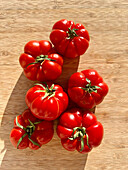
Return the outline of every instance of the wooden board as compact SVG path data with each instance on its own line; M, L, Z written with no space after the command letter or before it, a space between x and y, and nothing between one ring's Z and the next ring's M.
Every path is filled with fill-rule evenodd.
M61 0L37 0L15 0L11 1L5 0L1 0L0 7L0 89L0 118L1 122L0 133L0 145L1 155L0 153L1 170L74 170L81 170L85 169L90 170L124 170L128 169L127 159L128 161L128 108L127 104L128 98L128 92L127 88L128 80L128 2L125 0L99 0L95 1ZM67 60L65 62L63 73L58 81L63 85L73 72L80 71L84 69L93 68L97 70L103 77L110 89L108 95L103 102L96 108L96 114L99 120L103 123L105 133L103 142L99 147L92 150L92 152L87 155L80 154L76 152L69 152L63 149L55 132L53 140L49 143L37 151L33 151L29 149L23 150L17 150L10 144L9 137L10 132L13 126L13 120L15 116L23 111L26 107L24 99L26 91L33 85L33 82L29 81L23 74L18 61L19 56L23 51L24 44L30 40L34 39L38 40L43 39L48 39L53 23L64 18L75 21L75 24L79 22L85 25L91 36L90 46L86 54L77 59L71 61Z

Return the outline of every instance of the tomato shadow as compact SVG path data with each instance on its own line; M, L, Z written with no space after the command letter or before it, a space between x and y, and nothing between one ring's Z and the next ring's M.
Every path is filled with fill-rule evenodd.
M67 91L68 83L68 81L70 77L73 73L77 72L78 67L79 63L79 57L78 57L74 59L66 58L64 58L63 70L61 76L54 82L60 84L65 90L66 91Z
M13 121L16 115L17 115L23 112L27 107L25 103L25 96L26 92L29 88L33 86L33 82L28 80L24 75L23 73L22 73L15 86L13 90L9 99L3 115L2 120L0 131L0 137L4 144L1 152L1 170L20 170L24 169L29 170L69 170L83 170L85 167L87 156L86 154L81 154L76 151L72 152L66 151L61 145L60 141L55 132L54 135L53 139L48 144L44 145L38 150L34 151L28 148L24 150L19 150L14 148L10 142L9 138L10 132L13 127ZM70 64L68 59L64 62L63 72L61 76L56 82L57 82L62 85L65 89L66 91L69 77L75 72L76 72L78 67L79 61L79 59L75 59L74 61L72 60ZM55 129L56 127L57 121L55 121Z

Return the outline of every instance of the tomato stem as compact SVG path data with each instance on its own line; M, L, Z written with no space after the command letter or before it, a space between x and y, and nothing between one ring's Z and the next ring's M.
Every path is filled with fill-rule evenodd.
M56 89L54 89L54 84L52 84L50 88L48 86L46 82L42 82L46 85L46 87L41 84L37 83L34 85L39 85L40 86L45 90L38 90L35 92L45 92L45 96L44 94L43 99L47 98L48 96L48 99L55 96L55 93Z
M87 145L90 149L89 141L89 137L87 133L86 132L86 128L84 127L76 127L74 128L73 129L72 137L68 138L71 140L73 140L77 138L80 138L81 144L81 150L78 152L82 152L82 151L84 148L84 139L86 135Z
M35 130L35 125L41 123L41 121L33 123L28 119L28 120L30 124L31 125L29 125L25 128L21 125L19 123L17 117L16 118L16 124L19 128L23 129L26 133L22 136L21 137L18 141L17 146L17 150L19 146L19 145L22 141L25 136L28 135L28 139L35 145L39 146L40 148L40 145L32 140L31 138L30 140L31 136Z
M73 28L71 31L71 28L68 28L67 35L68 33L68 37L69 39L73 39L73 38L78 36L75 31L79 29L77 29Z
M89 93L95 92L96 93L97 93L97 89L102 89L98 86L93 86L91 85L91 81L87 78L86 77L87 84L84 89L83 87L80 88L84 90Z
M38 63L42 64L45 60L53 61L57 61L56 60L49 58L48 59L48 55L39 55L41 56L37 56L35 60L35 62L30 63L25 67L26 69L29 65L36 64L40 64Z

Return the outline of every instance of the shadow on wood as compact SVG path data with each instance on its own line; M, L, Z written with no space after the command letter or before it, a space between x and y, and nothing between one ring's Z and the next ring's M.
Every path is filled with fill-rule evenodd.
M1 138L4 142L4 149L1 151L3 152L5 151L1 166L1 170L22 170L23 168L29 170L61 170L79 170L83 170L85 166L87 158L87 155L81 154L76 151L74 152L70 152L65 150L61 145L60 140L57 136L55 131L52 141L47 144L42 146L39 150L34 151L28 148L24 150L18 150L13 147L10 142L9 138L10 132L13 127L13 121L16 115L21 114L27 107L25 103L25 96L26 92L33 84L33 82L28 80L22 73L13 90L7 105L3 116L2 121L0 132L0 136ZM66 91L68 79L71 75L72 74L77 71L79 60L79 58L70 61L69 63L69 59L66 60L64 64L63 72L61 76L56 82L59 82L65 89ZM55 125L57 122L56 120Z

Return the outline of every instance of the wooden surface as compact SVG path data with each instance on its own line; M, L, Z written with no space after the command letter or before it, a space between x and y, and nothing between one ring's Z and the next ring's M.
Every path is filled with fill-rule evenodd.
M128 0L101 0L91 1L80 0L82 1L74 0L37 0L14 0L10 1L6 0L1 0L0 5L0 118L1 122L0 135L0 145L1 155L0 153L1 170L84 170L124 170L128 169L128 112L128 71ZM108 95L103 102L96 108L96 114L99 120L103 123L105 133L103 142L99 147L92 150L92 152L87 155L83 155L76 152L69 152L63 149L56 134L51 142L36 151L33 151L29 149L23 150L17 150L10 144L9 137L10 132L13 126L13 120L15 116L23 111L26 107L24 99L26 91L31 87L33 83L26 79L18 62L19 55L23 52L24 44L30 40L34 39L38 40L43 39L48 39L53 23L63 18L79 22L86 25L91 37L90 46L86 54L80 57L79 63L78 59L70 61L66 59L65 63L63 73L58 81L63 85L73 72L79 71L84 69L93 68L97 70L103 77L110 89Z

